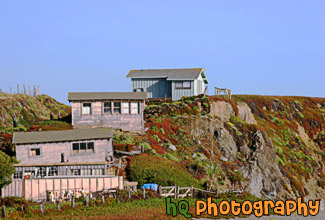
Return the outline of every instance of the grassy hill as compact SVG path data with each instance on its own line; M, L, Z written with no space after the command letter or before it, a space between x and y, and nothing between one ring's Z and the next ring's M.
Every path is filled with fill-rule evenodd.
M3 93L0 93L0 127L2 132L6 133L10 133L14 130L26 130L32 126L35 123L46 120L51 120L60 118L64 118L70 114L71 110L70 106L65 105L46 95L40 95L35 98L24 94L19 94L11 95Z
M247 191L258 197L271 198L296 198L302 196L308 199L325 198L325 98L270 96L235 95L232 100L212 96L206 97L185 97L178 101L168 102L148 102L145 111L145 134L141 135L125 132L115 132L114 146L119 147L126 145L141 145L145 147L146 154L124 159L126 165L125 169L120 169L120 173L131 180L142 183L149 182L155 182L163 184L192 185L213 190L217 188L219 192L234 187L245 187ZM71 124L58 119L58 115L69 118L70 107L65 105L46 95L42 95L35 98L23 95L5 96L0 97L1 148L11 155L10 134L13 130L46 130L71 129Z

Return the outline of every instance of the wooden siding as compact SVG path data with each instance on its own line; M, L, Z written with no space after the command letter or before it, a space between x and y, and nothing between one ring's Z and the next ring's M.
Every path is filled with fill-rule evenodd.
M111 127L115 129L122 129L128 131L143 131L144 127L143 114L144 106L144 102L139 102L140 110L139 114L107 114L103 113L103 103L107 101L95 101L91 102L91 108L91 115L82 115L81 108L83 102L72 102L72 124L75 128L86 127ZM128 102L127 100L123 102Z
M94 153L74 154L72 151L72 143L76 143L74 142L47 143L38 144L16 145L16 152L17 158L20 162L21 160L20 165L38 164L61 163L61 153L64 153L64 160L71 163L76 162L105 162L105 155L110 154L108 155L113 155L112 140L102 139L104 140L75 141L79 143L86 142L94 142ZM31 157L29 154L29 148L41 148L41 155L39 156Z
M148 98L168 98L172 97L171 86L171 82L166 80L165 78L151 78L147 79L143 78L141 79L133 78L131 79L132 85L132 91L135 92L139 89L143 89L143 91L147 91Z
M186 96L193 96L194 94L194 81L190 81L191 83L191 89L176 89L176 87L175 82L178 82L176 81L172 81L172 99L175 100L179 100L181 97ZM189 80L184 80L187 81Z
M47 192L54 192L58 196L65 191L70 190L83 189L87 192L98 192L105 188L115 188L123 189L123 177L119 176L113 177L97 177L63 177L43 178L27 179L13 180L13 182L7 186L1 189L1 197L14 196L24 197L25 199L35 201L43 201L47 199Z

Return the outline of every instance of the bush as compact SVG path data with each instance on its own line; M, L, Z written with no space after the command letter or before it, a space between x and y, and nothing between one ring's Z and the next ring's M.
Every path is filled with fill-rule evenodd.
M176 185L185 187L186 186L191 186L200 187L200 184L198 180L191 176L191 174L183 167L181 165L167 159L163 158L156 157L152 155L146 154L142 154L131 159L130 167L131 173L131 177L133 181L138 181L140 186L146 183L155 183L159 185L166 186Z

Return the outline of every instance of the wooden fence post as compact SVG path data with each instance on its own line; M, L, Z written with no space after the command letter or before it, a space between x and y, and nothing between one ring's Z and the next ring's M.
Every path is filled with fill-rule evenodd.
M143 188L143 195L144 199L146 199L145 190L145 188Z
M43 202L41 202L40 205L40 210L43 215L44 213L44 209Z
M75 206L75 197L76 196L72 195L71 204L71 206L74 210Z
M58 198L57 203L57 209L59 213L60 211L60 200Z
M191 192L192 196L191 194L192 198L194 198L194 188L195 187L191 186Z
M162 197L162 186L159 186L158 189L159 197Z
M177 195L178 191L177 193L177 185L175 185L175 198L176 200L178 196Z
M131 198L131 193L132 192L128 191L128 198L131 199L132 197Z
M22 204L21 207L21 212L25 211L24 210L24 204Z
M87 194L85 200L85 206L89 206L89 194Z
M3 204L2 206L2 216L5 220L6 216L6 208Z
M101 197L101 201L104 205L105 203L105 198L103 194Z

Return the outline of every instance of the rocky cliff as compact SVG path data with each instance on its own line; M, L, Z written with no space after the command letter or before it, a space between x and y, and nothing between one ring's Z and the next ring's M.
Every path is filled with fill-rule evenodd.
M233 100L228 100L217 97L192 97L173 102L162 102L148 103L145 113L146 121L146 134L137 140L137 144L145 144L147 150L152 156L165 158L181 164L196 178L208 188L213 189L217 188L221 191L231 188L244 188L259 197L270 198L290 198L303 197L312 199L325 197L325 154L324 150L325 104L325 99L319 98L297 97L247 96L233 96Z

